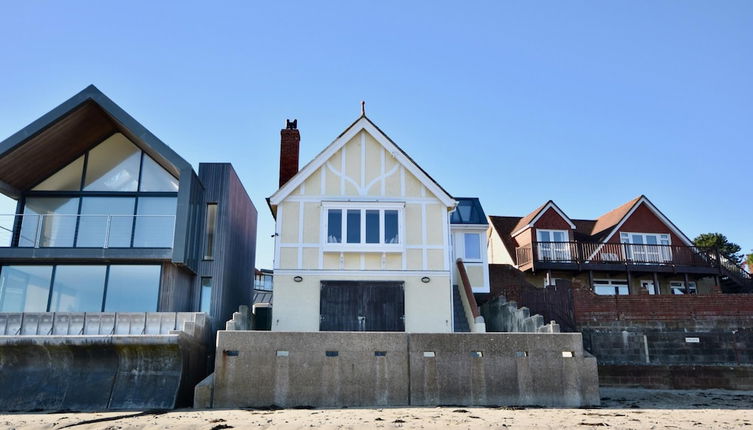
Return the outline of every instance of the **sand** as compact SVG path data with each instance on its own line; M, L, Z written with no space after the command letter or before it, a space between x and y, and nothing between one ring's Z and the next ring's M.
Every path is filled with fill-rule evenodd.
M637 429L710 429L745 428L753 430L753 392L710 390L654 390L601 388L602 407L587 409L557 409L502 407L495 408L459 407L315 409L261 410L257 409L215 410L131 411L96 413L9 413L0 415L0 428L31 429L58 429L67 428L76 430L95 429L191 429L216 430L234 428L282 429L317 428L327 429L396 428L472 428L553 429L568 428L581 429L598 428Z

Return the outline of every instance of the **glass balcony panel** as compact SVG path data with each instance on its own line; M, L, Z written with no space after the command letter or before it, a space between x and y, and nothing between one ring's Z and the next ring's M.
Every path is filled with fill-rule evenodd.
M173 197L140 197L138 200L136 223L133 242L133 247L169 248L173 246L174 229L174 224L177 207L177 198Z
M37 198L27 198L25 206L18 247L73 247L74 241L79 200L78 198L37 197Z
M133 228L133 218L135 198L117 197L84 197L82 203L76 247L130 247Z

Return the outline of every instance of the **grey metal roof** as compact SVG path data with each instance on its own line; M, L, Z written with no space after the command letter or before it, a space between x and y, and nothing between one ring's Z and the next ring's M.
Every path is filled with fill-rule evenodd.
M465 224L488 225L488 221L478 198L472 197L453 197L458 203L457 208L451 213L451 224Z

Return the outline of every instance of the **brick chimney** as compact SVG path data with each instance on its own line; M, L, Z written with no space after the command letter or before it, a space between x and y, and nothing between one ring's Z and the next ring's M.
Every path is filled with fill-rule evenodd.
M297 119L292 121L287 120L286 128L281 130L280 170L279 171L279 187L281 187L297 173L299 168L299 153L300 135L297 126Z

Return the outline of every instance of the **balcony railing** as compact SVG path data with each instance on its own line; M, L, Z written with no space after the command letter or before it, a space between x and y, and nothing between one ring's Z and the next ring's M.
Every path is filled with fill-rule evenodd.
M516 248L516 260L519 267L536 262L571 263L597 263L663 265L671 265L717 267L717 263L714 255L698 247L675 245L654 245L644 244L569 242L538 242Z
M48 215L22 214L0 215L0 247L39 248L172 248L175 225L175 215L78 215L52 214Z

